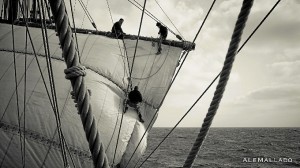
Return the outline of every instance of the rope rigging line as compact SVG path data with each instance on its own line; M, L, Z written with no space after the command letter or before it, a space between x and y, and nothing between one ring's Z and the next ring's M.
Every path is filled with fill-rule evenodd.
M124 48L124 57L128 58L127 59L127 65L130 72L130 67L128 57L126 46L124 40L124 38L122 38L122 40ZM108 0L106 0L108 9L109 11L110 16L113 26L114 24L114 20L113 22L112 14ZM117 33L116 36L115 36L117 40L119 49L120 50L120 54L123 58L121 46L120 45L119 40L117 36ZM124 67L124 74L123 74L125 77L126 73L128 73L126 67L126 60L123 59ZM115 27L114 28L115 30Z
M145 65L141 74L141 77L139 78L142 78L145 72L149 59L151 56L152 50L154 49L154 45L151 45L151 48L147 57L147 59L145 63ZM155 61L158 56L159 55L155 55L154 59L151 66L149 74L151 74ZM143 90L144 90L142 95L144 95L146 90L147 86L149 80L147 80L146 85ZM140 81L139 81L137 85L141 84L140 83Z
M182 38L169 28L164 24L150 12L146 9L145 8L146 13L145 11L146 15L147 15L156 22L159 22L164 26L173 34L180 40L182 40ZM134 1L140 6L138 6L132 2L133 1L128 0L129 2L140 10L142 11L141 7L143 6L135 0Z
M130 85L132 88L132 82L131 78L133 70L134 63L136 55L137 48L139 40L141 29L142 24L143 22L143 18L145 11L146 4L146 0L144 0L144 3L141 17L140 22L138 33L137 39L135 47L134 54L132 62L131 68L129 67L130 72L129 75L129 82L127 87L126 96L126 98L129 91ZM115 154L117 149L119 137L121 129L124 113L122 113L121 121L118 135L115 151L114 156L113 162L115 158ZM128 63L129 65L129 62L127 59ZM126 101L125 99L124 101ZM125 43L124 44L125 46Z
M39 10L39 11L41 11L40 17L44 19L41 19L41 28L44 46L45 55L46 59L46 62L48 73L50 85L52 97L52 102L54 102L55 111L54 112L56 123L58 128L58 132L60 143L61 149L64 165L66 167L69 165L66 152L65 146L62 138L63 134L61 128L61 124L59 110L57 100L55 83L53 75L52 60L51 62L50 52L50 48L49 46L48 35L45 20L45 14L43 0L41 0L41 2L38 0L37 2ZM42 5L42 9L41 7Z
M158 148L166 139L175 129L187 115L198 102L204 95L209 89L219 76L220 76L221 72L213 79L213 80L205 90L199 97L182 117L175 125L170 131L157 146L151 153L148 157L149 158ZM281 0L278 0L277 2L268 13L262 20L259 24L254 30L251 34L245 41L238 50L237 52L238 54L241 50L250 39L253 35L258 29L270 14L275 8Z
M154 150L153 150L149 156L149 157L153 154L156 149L157 151L157 149L173 131L185 117L190 111L194 106L202 97L211 86L216 80L220 75L220 73L219 73L210 84L201 95L194 103L191 107L183 116L178 122L165 137L157 147L156 146ZM280 1L280 0L277 1L277 2L268 13L262 20L259 24L254 30L251 34L245 41L241 46L237 52L238 54L241 50L250 39L253 35L258 29L270 14L273 11Z
M241 46L239 50L238 49L238 53L245 45L255 33L262 24L263 22L264 24L264 22L276 7L279 3L281 0L278 0L269 11L266 15L261 21L258 25L250 35Z
M149 156L149 158L166 139L174 130L181 122L192 109L204 95L209 89L219 76L220 76L221 72L213 79L213 80L205 90L193 104L188 110L176 124L165 137L161 142L153 151ZM270 14L275 8L281 0L278 0L277 2L268 13L262 20L259 24L254 30L251 34L245 41L238 50L237 52L238 54L241 50L250 39L253 35L258 29Z
M184 61L183 61L180 65L180 66L177 71L166 92L166 93L163 98L161 103L158 108L158 109L153 116L150 122L151 123L153 122L155 117L158 113L161 106L166 97L166 96L168 93L176 78L181 69L182 65L183 65ZM206 21L207 18L210 13L211 10L214 5L216 0L214 0L210 7L210 8L207 13L205 18L200 27L197 34L199 34L199 33L201 30ZM144 133L135 150L136 152L136 150L140 144L142 139L143 139L150 127L150 124L149 124L146 129ZM184 58L184 60L187 56L189 52L190 51L186 52L185 56L183 56ZM193 41L193 44L197 38L198 35L196 35ZM141 164L140 166L142 166ZM134 153L133 154L134 156Z
M146 68L146 66L148 63L151 54L154 48L154 46L152 42L151 48L149 52L149 54L147 54L147 59L145 63L145 65L143 69L143 71L141 75L141 78L143 76ZM154 62L158 56L159 55L156 55L152 64L153 67Z
M87 7L89 0L87 0L87 4L85 6L84 3L81 1L83 0L78 0L78 1L83 9L86 15L83 16L87 16L92 25L96 30L97 31L98 31L97 27L94 21L87 8ZM82 22L81 29L83 27L84 17Z
M23 153L24 157L24 168L26 164L25 160L26 160L25 156L26 158L26 136L25 132L26 124L26 96L27 80L27 69L26 71L27 65L27 56L26 52L27 54L28 44L28 35L25 30L26 37L25 38L25 58L24 65L25 63L24 70L24 90L23 97L24 95L23 106L23 139L24 149ZM23 10L27 9L28 5L27 7L27 2L25 1L23 1ZM25 21L27 21L27 17L26 16Z
M44 86L49 100L52 108L54 111L54 106L51 100L48 88L46 84L44 76L42 71L41 68L39 61L37 57L37 53L34 46L32 37L31 36L28 26L28 24L29 23L25 22L26 30L27 33L30 41L33 52L34 57L36 61L39 71L41 75L41 77L43 81ZM4 116L7 111L9 104L11 101L13 97L13 95L10 98L10 99L0 120L1 122L4 117ZM21 11L24 18L25 18L25 14L24 13L23 8L21 8ZM34 59L32 59L27 68L28 71L28 69L31 64L33 60ZM20 85L22 78L23 80L24 74L21 78L19 84L18 82L18 86ZM19 0L19 5L21 6L20 2ZM14 52L13 50L10 52ZM13 94L16 92L14 90L14 93ZM4 49L3 51L5 51Z
M130 77L133 79L143 80L148 79L156 75L161 69L166 61L167 57L169 56L170 46L169 46L167 54L162 64L157 70L157 71L152 74L150 74L146 77ZM153 63L152 65L154 65Z
M129 76L130 69L129 58L126 45L125 44L124 38L122 39L123 43L124 51L124 56L126 56L126 60L125 62L125 59L124 62L124 77L127 73L127 76ZM127 64L126 66L126 61L128 62L127 63ZM128 73L127 71L128 68ZM127 65L127 68L126 67Z
M163 9L157 1L158 0L155 0L156 3L162 11L166 16L171 23L175 28L180 35L180 38L181 36L184 41L185 39L182 35L181 33L172 21ZM176 34L176 36L177 36L177 35Z
M46 86L45 80L43 76L43 72L45 69L42 71L38 60L37 58L37 54L36 54L34 45L33 44L31 36L29 30L27 33L30 41L31 43L32 48L34 52L35 53L31 53L25 52L27 53L25 54L30 54L34 56L33 60L32 58L26 69L27 72L30 66L33 62L34 58L36 60L39 70L41 77L43 81L44 86L47 93L48 99L53 110L54 112L54 106L50 97L50 96L47 85ZM10 98L6 107L5 108L4 112L1 117L0 122L2 122L2 120L8 109L10 103L11 103L13 96L15 93L15 91L14 91ZM19 83L18 84L18 88L21 83L21 82L25 76L25 74L23 74L20 79ZM13 52L14 52L13 50L6 50L0 49L0 51ZM13 65L13 61L9 66L8 69L4 72L6 73L11 66ZM24 54L26 53L18 51L15 50L15 53L19 53ZM5 74L0 78L1 81L3 76L4 77ZM41 46L39 50L38 51L43 47ZM27 23L26 21L25 23ZM28 29L28 26L27 27ZM27 32L27 29L26 30Z
M146 162L152 155L160 146L177 127L181 122L193 108L198 102L205 94L217 79L218 77L218 76L214 78L214 79L205 90L198 98L193 104L181 118L175 125L167 134L155 148L150 153L146 158L144 162Z
M11 103L14 93L15 94L15 90L10 98L8 103L6 107L2 116L1 117L0 122L3 120L4 116L6 113L8 109L10 103ZM46 86L45 81L44 84L46 88L48 99L49 97L50 104L53 110L54 110L54 107L51 100L49 92ZM23 78L24 78L25 74L20 78L20 80L18 84L18 88L19 86L20 85ZM27 68L26 71L28 71L28 69L33 61L35 59L32 59ZM41 74L43 73L41 72L40 72Z
M120 126L118 132L117 140L115 149L114 153L112 166L114 166L115 157L117 150L117 148L118 144L121 131L123 120L124 115L123 111L121 117Z
M145 94L146 89L149 82L149 78L150 78L159 72L166 60L169 54L170 48L171 46L169 45L168 51L166 56L163 62L163 63L159 68L154 74L150 75L146 78L133 78L136 79L148 79L145 86L143 94ZM126 168L127 168L127 167L132 159L140 144L144 137L152 122L156 115L157 114L155 114L149 124L142 137L139 141L139 142L134 151L131 155L131 156L125 167ZM154 62L155 61L154 59L150 72L149 72L150 74L153 68ZM157 110L157 107L153 107L156 108Z
M112 165L114 166L114 163L117 150L118 142L122 126L123 119L124 115L123 111L120 113L122 113L120 126L118 132L117 140L114 152ZM107 5L109 12L112 24L114 24L114 23L110 7L108 0L106 0ZM116 39L117 39L118 45L120 52L121 56L122 56L122 52L118 37L117 37L117 33L116 35ZM125 76L127 71L126 70L126 65L125 61L126 62L123 57L122 58L124 65L124 76ZM125 44L123 37L122 40L124 47L124 55L125 53L127 57L127 52ZM115 131L117 127L117 123L118 119L117 119L115 127L113 132L112 137L109 143L110 146L110 144L112 139ZM128 56L127 59L128 69L130 68L129 65ZM113 74L114 73L116 69L116 65L114 70ZM107 89L106 92L107 94ZM107 148L106 151L108 148L107 146ZM127 91L128 93L128 90Z
M75 25L74 13L72 4L72 0L69 0L70 4L70 6L72 17L73 28L74 32L76 45L77 49L78 55L80 59L79 61L81 62L81 58L82 54L79 53L78 39L77 36L76 23Z
M123 110L122 106L123 108L123 102L121 98L121 101L119 105L119 109L122 109L120 110L122 115L121 116L121 120L119 129L117 139L116 145L113 158L113 162L112 164L114 167L115 154L116 156L117 148L118 144L121 131L123 120L124 114ZM113 73L113 75L116 69L116 65ZM116 128L118 119L117 119L115 128ZM124 71L124 75L125 77L125 73ZM117 58L120 59L120 58L121 57ZM112 131L115 132L115 131L116 130ZM123 57L122 59L124 60ZM118 117L119 119L119 114ZM106 98L105 99L106 101Z
M45 163L48 158L48 156L52 147L52 146L54 143L55 142L54 139L58 131L58 127L57 127L54 132L53 136L52 136L50 144L49 144L47 152L44 158L40 168L43 168L45 165ZM66 106L68 99L69 101L70 94L68 94L65 101L64 100L64 104L62 110L62 114L63 116ZM67 149L71 158L73 166L76 168L76 166L73 160L73 158L69 151L69 150L68 146ZM70 87L67 93L70 93L71 92L71 88L73 87ZM66 141L65 143L65 138L63 137L64 143L67 145Z
M244 42L244 44L245 44L245 43ZM241 48L240 47L240 49L241 49Z
M151 73L155 64L155 61L158 56L158 54L155 58L152 63L151 68L149 72L149 73L148 77L143 78L139 78L141 80L146 80L144 87L143 96L146 92L146 90L148 86L151 76L152 77L158 73L161 69L163 65L164 65L166 61L168 56L169 56L170 49L171 47L171 43L169 43L169 45L167 53L164 60L163 61L162 65L159 67L157 71L152 74ZM159 107L154 107L154 104L152 107L156 109ZM138 78L133 78L133 79L137 79ZM151 49L152 51L153 46ZM159 58L161 58L160 56ZM140 84L140 81L139 82Z
M65 139L64 134L62 138L64 144L65 144L67 151L71 159L72 165L73 163L74 168L76 168L75 162L73 157L72 156L71 152ZM67 168L70 168L69 164Z
M145 10L146 15L147 15L152 19L157 22L160 22L155 16L146 9ZM135 1L139 6L138 6L130 0L128 0L129 2L137 8L142 11L142 7L139 3Z
M183 57L183 60L178 69L172 80L170 85L166 93L165 94L163 99L159 107L161 107L161 106L165 99L170 89L178 75L178 74L180 71L190 51L191 50L188 50ZM204 25L214 5L216 1L217 0L214 0L211 5L203 21L194 38L192 43L195 43L196 40Z
M3 12L4 4L5 3L2 3L1 8L0 18L2 19L3 15L3 14L4 10Z
M19 133L20 147L22 163L23 168L24 166L24 161L25 163L23 152L24 149L23 148L21 128L20 117L19 99L18 88L17 70L16 63L15 45L15 38L14 31L13 16L11 21L12 37L12 41L13 53L14 71L15 88L16 98L17 107L18 125ZM11 12L12 16L14 12L13 9L15 8L12 8ZM13 3L11 0L10 4L12 7L12 3Z
M13 64L13 62L11 62L4 72L0 78L0 82L6 74ZM1 48L0 51L3 51Z
M42 24L41 30L42 28L42 34L44 45L45 54L47 66L47 68L49 76L49 80L52 91L53 96L53 101L56 108L56 114L58 118L58 122L59 126L61 125L60 122L59 112L57 100L56 94L55 83L53 75L53 71L51 58L48 36L45 20L45 14L43 5L43 1L41 0L41 7L39 1L36 2L38 2L39 10L42 11L43 17L44 22L41 21L41 26ZM59 129L61 129L60 126ZM41 8L42 5L42 10Z
M108 0L106 0L108 9L109 11L110 16L112 24L114 24L114 21L113 20L111 11L110 6ZM120 51L121 57L122 55L122 51L120 46L119 39L117 37L117 33L116 36L115 36L117 40L119 49ZM123 44L125 45L124 42L123 40ZM115 29L115 28L114 27L114 29Z
M148 0L144 0L144 4L142 13L141 17L140 22L138 33L137 39L135 47L134 54L131 67L130 69L129 78L129 83L127 88L126 95L126 97L129 91L129 87L132 86L132 82L131 78L133 70L134 63L136 55L137 48L139 40L141 29L141 25L142 27L144 13L146 5L146 1ZM114 156L113 162L114 164L115 155L117 148L118 144L119 136L121 129L124 113L122 113L121 121L120 126L120 127L117 140Z
M5 151L5 153L2 159L0 166L0 168L2 168L4 161L7 155L7 154L12 142L15 135L14 133L12 136L13 137L11 137L9 142ZM25 165L24 164L24 166L25 166Z
M137 50L137 48L139 40L141 28L142 24L143 18L145 11L146 1L148 0L144 0L144 4L141 18L139 28L137 40L135 47L133 59L130 72L129 77L131 78L134 64L135 59ZM130 80L131 83L131 79Z
M230 71L231 71L235 56L236 56L239 43L241 39L242 33L249 15L251 8L253 4L253 0L244 0L243 3L240 13L236 22L235 28L233 33L226 57L223 68L221 72L220 78L212 101L209 108L208 112L205 118L197 138L183 166L184 168L188 167L187 168L191 167L194 161L207 134L213 119L216 113L224 92L225 90L226 85L230 75Z
M47 0L44 0L45 5L47 12L49 20L51 20L51 15L49 7L49 1L47 5Z
M281 0L277 1L279 2ZM239 51L241 49L240 47ZM245 44L245 43L244 42L244 44Z
M115 132L117 128L117 124L119 119L119 115L117 115L117 117L116 121L114 125L115 125L110 139L106 148L105 152L107 152L107 151L109 148L114 136Z
M70 80L74 91L74 96L77 106L83 125L86 135L86 137L89 143L89 148L91 152L93 161L96 168L104 167L105 168L109 167L107 156L106 156L99 132L97 129L97 124L93 115L90 102L90 94L86 88L83 76L85 75L84 68L80 66L78 56L75 50L74 40L72 37L72 32L70 27L68 24L68 17L65 11L66 9L62 0L51 0L50 3L52 12L54 16L55 24L58 31L59 38L61 46L62 46L63 54L67 67L65 71L66 75L66 78Z

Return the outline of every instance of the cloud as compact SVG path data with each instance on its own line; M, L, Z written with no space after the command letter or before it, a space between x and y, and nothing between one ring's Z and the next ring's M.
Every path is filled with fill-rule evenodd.
M283 79L292 80L292 81L296 80L296 82L299 82L300 80L300 60L296 61L292 61L280 62L274 63L270 65L269 66L271 73L275 76L281 79L281 80Z
M281 48L292 47L297 47L297 45L300 41L300 32L298 28L300 25L300 18L296 16L299 12L298 7L300 5L295 5L295 3L291 1L281 1L257 31L246 46L252 49L261 49L273 47L275 49L281 50ZM256 4L250 14L244 33L244 36L242 40L243 41L245 40L269 11L276 1L265 1Z
M269 124L275 126L283 116L283 111L290 115L281 125L288 125L288 120L295 125L299 119L299 96L300 68L299 47L300 35L299 1L282 1L263 24L237 57L232 72L217 119L217 125L222 126L234 123L238 126L242 126L245 121L251 126L260 121L259 125L264 126ZM210 14L196 41L196 49L190 53L165 102L159 118L157 125L162 124L168 126L166 121L172 112L172 118L179 117L179 111L185 111L220 71L222 67L237 17L241 7L242 1L230 0L217 1ZM203 1L187 0L183 1L175 0L157 0L179 30L187 40L191 41L200 27L213 0ZM113 21L118 20L121 16L125 19L123 30L130 34L137 34L141 16L141 11L132 5L129 1L109 0ZM242 42L246 39L276 2L276 0L267 0L265 1L255 1L243 34ZM88 7L99 29L106 31L110 31L112 23L106 1L89 1ZM147 1L147 9L170 28L177 33L172 24L154 1ZM145 15L142 27L142 35L156 37L158 30L153 20ZM184 126L199 126L199 113L193 113ZM75 18L77 25L81 26L84 13L77 5ZM203 100L207 106L201 110L205 112L213 94L215 86L213 86ZM86 16L82 27L92 28ZM275 116L274 121L266 122L264 119L271 115ZM167 39L175 39L175 36L170 33ZM144 0L136 0L142 5ZM240 123L236 122L241 119Z
M289 108L300 107L300 86L287 84L288 85L278 85L260 88L261 89L254 90L241 97L236 100L233 104L241 106L249 106L254 108L254 109L260 106L269 106L271 110L279 111L278 107L283 107L287 107L286 111ZM284 110L282 108L279 110ZM259 111L258 109L255 111Z

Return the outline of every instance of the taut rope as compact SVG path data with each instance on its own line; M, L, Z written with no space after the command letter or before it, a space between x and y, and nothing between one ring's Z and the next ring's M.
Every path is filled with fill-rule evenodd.
M242 34L244 28L253 3L253 0L244 0L243 3L240 13L237 20L233 34L231 40L226 57L223 68L221 72L220 79L215 92L214 95L213 99L208 110L208 112L205 118L197 138L183 166L185 168L187 168L191 167L207 134L213 119L217 111L218 107L223 95L230 73L235 57Z
M109 168L107 157L102 143L100 137L94 117L92 114L92 110L90 102L90 94L86 88L83 76L86 74L81 71L85 70L80 66L78 54L75 49L75 44L74 40L72 36L72 31L70 27L68 17L66 13L66 9L64 3L60 0L51 0L50 3L52 12L54 17L55 23L63 53L63 56L67 66L67 69L65 70L66 76L71 82L73 89L74 96L76 101L78 110L81 118L89 145L95 168Z

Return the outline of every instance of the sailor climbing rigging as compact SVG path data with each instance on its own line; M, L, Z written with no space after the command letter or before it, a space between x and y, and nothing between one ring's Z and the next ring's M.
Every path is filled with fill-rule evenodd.
M158 43L158 50L156 54L157 54L157 55L161 53L162 48L161 47L162 41L165 40L168 34L168 29L160 23L158 22L157 21L156 25L159 29L159 30L158 34L160 35Z
M121 27L124 21L124 19L122 18L120 18L119 21L115 22L113 26L111 31L114 38L115 37L121 39L123 39L123 35L125 35L125 34L122 29Z
M144 121L140 112L140 110L139 103L142 102L142 96L138 89L138 86L136 86L135 85L134 90L131 91L128 96L128 100L126 101L125 110L124 112L125 114L128 108L127 104L128 105L131 107L135 108L135 109L137 112L139 117L139 121L143 123Z

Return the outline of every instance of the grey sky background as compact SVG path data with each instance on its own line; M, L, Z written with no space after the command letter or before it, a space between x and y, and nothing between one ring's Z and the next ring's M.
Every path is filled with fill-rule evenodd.
M300 47L300 0L283 0L249 42L237 56L225 93L212 126L223 127L300 127ZM196 49L190 53L180 73L170 91L161 109L155 126L164 127L173 127L210 83L222 68L235 23L243 0L218 0L213 9L196 42ZM192 41L202 22L213 0L187 0L183 1L177 0L157 0L186 40ZM113 22L117 21L120 17L124 18L123 29L127 34L137 34L142 12L125 0L109 0ZM216 86L215 83L179 126L188 127L200 127L206 114ZM243 35L242 42L246 39L276 2L276 0L265 0L263 1L255 1ZM99 29L105 31L110 31L112 23L106 1L98 1L89 0L87 6ZM147 0L146 8L171 29L176 32L176 30L154 0ZM158 30L154 21L145 15L140 35L156 37ZM92 28L77 2L75 9L77 27ZM175 39L175 36L169 33L168 39ZM137 0L141 5L145 1Z
M212 125L218 127L300 127L300 121L300 35L300 0L282 0L273 12L257 32L237 56L235 60L229 81L219 108ZM161 109L157 120L154 126L163 127L173 127L221 70L226 54L235 23L243 0L217 0L215 5L196 41L196 49L190 53L182 68ZM112 14L111 18L106 0L83 0L100 31L110 31L113 23L124 17L123 30L129 34L138 34L141 12L127 0L108 0ZM196 34L213 0L156 0L165 11L186 40L192 41ZM190 127L200 127L207 112L217 84L214 84L179 126ZM278 0L256 0L254 4L244 31L241 45L272 7ZM154 0L147 0L146 9L152 13L160 20L175 32L176 30ZM91 25L77 1L72 0L74 6L76 27L93 29ZM154 25L157 23L145 15L140 35L157 37L158 28ZM177 39L170 32L167 39ZM143 5L143 0L136 0Z

